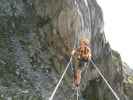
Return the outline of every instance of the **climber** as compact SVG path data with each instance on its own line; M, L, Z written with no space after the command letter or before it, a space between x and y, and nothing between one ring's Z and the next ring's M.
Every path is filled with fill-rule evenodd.
M90 42L89 40L85 38L81 38L80 40L80 44L79 48L74 48L71 53L71 54L74 58L75 55L76 60L75 58L76 62L74 70L74 74L73 77L74 75L73 80L73 87L79 87L81 78L82 67L83 68L85 63L86 63L91 59L91 55Z

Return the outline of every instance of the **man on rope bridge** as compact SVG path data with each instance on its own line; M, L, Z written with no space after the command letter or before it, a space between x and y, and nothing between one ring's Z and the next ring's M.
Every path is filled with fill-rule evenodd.
M120 100L119 96L117 94L113 89L106 79L105 78L95 63L91 60L91 56L92 56L91 54L90 43L89 39L83 38L81 38L80 41L80 46L77 48L75 48L72 50L70 59L61 77L53 91L49 99L49 100L53 100L53 98L59 86L60 85L63 78L65 74L71 63L72 59L75 61L74 73L73 78L73 85L77 92L77 100L78 100L79 95L78 91L79 93L79 89L81 77L81 73L85 68L85 66L89 60L93 65L94 67L103 79L104 81L107 85L113 94L116 98L118 100Z
M53 98L59 86L60 85L63 78L65 74L71 63L72 59L75 61L74 73L73 78L73 87L76 89L77 93L77 100L78 100L79 95L78 91L79 93L79 89L81 77L81 73L85 68L85 66L89 60L93 65L94 67L103 79L104 81L107 85L113 94L116 98L118 100L120 100L119 96L117 94L113 89L106 79L105 78L97 66L91 59L92 55L91 54L90 43L89 39L83 38L81 38L80 41L80 46L77 48L75 48L72 50L70 59L61 77L53 91L49 99L49 100L53 100Z
M74 70L73 81L73 86L74 88L79 87L81 78L82 67L83 68L86 62L87 63L90 59L91 61L91 54L90 43L89 39L83 38L80 39L80 43L79 46L80 44L79 48L74 48L71 53L71 54L74 58L75 64Z

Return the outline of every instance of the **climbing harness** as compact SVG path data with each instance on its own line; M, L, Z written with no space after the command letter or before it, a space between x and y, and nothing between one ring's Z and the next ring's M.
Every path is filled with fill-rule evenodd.
M121 100L120 99L117 94L113 89L106 79L105 78L95 63L91 60L90 61L93 65L97 71L103 79L113 94L117 100Z

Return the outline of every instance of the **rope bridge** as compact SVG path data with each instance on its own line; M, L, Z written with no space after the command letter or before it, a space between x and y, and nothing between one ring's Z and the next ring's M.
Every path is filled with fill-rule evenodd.
M96 70L102 78L110 90L114 96L115 96L116 100L120 100L119 96L117 94L113 89L106 79L105 78L98 67L97 66L91 59L90 61L93 65ZM53 100L53 98L58 88L61 83L62 80L64 76L67 71L67 70L69 67L72 60L72 56L71 56L69 61L60 79L56 86L49 99L49 100ZM77 100L79 99L79 90L80 89L76 88L77 94Z

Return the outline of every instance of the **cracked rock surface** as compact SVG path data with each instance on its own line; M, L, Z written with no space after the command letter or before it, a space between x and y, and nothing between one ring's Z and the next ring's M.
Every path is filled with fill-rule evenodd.
M117 93L121 100L131 100L132 96L129 91L129 85L123 82L126 77L125 70L122 70L124 66L119 53L111 49L109 44L106 40L103 28L104 23L101 9L95 0L86 0L87 2L86 4L84 0L0 0L0 100L48 100L48 99L52 92L68 62L70 57L70 54L76 39L78 47L78 41L80 37L85 36L91 40L91 46L93 58L94 61L113 88ZM83 75L82 73L81 89L80 94L81 100L116 100L112 94L104 82L90 63ZM75 100L74 91L72 88L72 72L71 68L69 68L53 100Z

